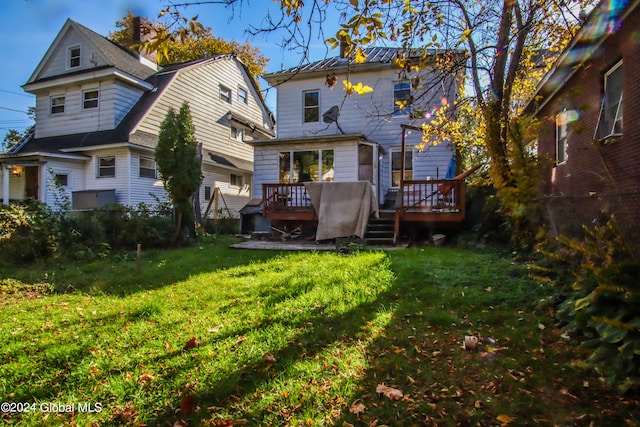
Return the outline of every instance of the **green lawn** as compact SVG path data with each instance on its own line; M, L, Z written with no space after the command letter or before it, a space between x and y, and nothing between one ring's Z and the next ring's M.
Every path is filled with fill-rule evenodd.
M361 252L345 256L334 253L283 253L229 249L226 240L220 239L185 249L144 253L139 269L133 254L77 265L54 262L25 269L1 268L0 277L40 285L34 289L6 279L0 289L0 401L14 402L11 408L29 412L0 414L2 422L11 425L149 425L278 426L293 425L378 426L443 425L632 425L639 422L637 401L619 397L577 361L581 353L557 331L549 308L534 311L537 301L555 291L529 280L526 265L514 265L509 253L443 248L414 248L384 252ZM482 336L478 352L462 350L464 335ZM380 384L400 390L404 397L395 401L375 391ZM57 292L45 292L49 283Z

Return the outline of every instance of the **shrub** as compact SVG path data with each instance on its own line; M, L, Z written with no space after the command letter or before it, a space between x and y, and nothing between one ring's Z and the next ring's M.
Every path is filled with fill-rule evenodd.
M572 286L572 294L560 307L557 314L565 329L574 333L580 339L583 346L591 350L587 362L608 378L610 383L615 384L623 391L637 384L640 379L640 290L640 263L617 229L615 222L612 218L603 225L585 229L585 237L580 242L563 237L558 240L569 250L564 257L579 261L574 267L575 280Z
M0 248L5 258L14 262L30 262L49 256L55 252L58 246L60 231L60 216L52 211L45 203L29 199L23 202L0 206Z

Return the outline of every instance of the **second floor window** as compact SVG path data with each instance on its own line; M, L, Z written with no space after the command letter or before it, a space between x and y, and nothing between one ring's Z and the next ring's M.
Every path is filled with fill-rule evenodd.
M115 177L115 156L106 156L98 158L97 171L97 177Z
M410 82L405 81L394 83L394 96L393 115L396 116L402 115L406 115L410 114L411 110L410 102L411 102L411 93Z
M623 131L623 87L622 60L604 74L604 90L599 119L597 125L595 139L600 140L605 140L612 137L622 135Z
M568 113L564 112L557 115L556 118L556 164L561 164L567 161L567 147L568 133L567 118L567 114Z
M154 159L149 157L140 157L139 162L139 176L142 177L151 178L155 179L157 175L156 174L156 163Z
M69 48L68 53L68 67L71 68L76 68L80 66L80 57L81 51L80 46L74 46Z
M315 122L319 122L319 92L316 90L312 91L307 91L303 92L304 110L304 123Z
M64 113L65 109L65 96L60 95L62 96L55 96L51 97L51 114L57 114Z
M99 91L97 90L88 90L83 92L83 108L86 109L98 108L98 103Z
M243 175L235 174L231 173L230 176L230 186L239 187L243 187L244 183Z
M228 88L223 86L220 86L220 100L230 104L231 102L231 89Z

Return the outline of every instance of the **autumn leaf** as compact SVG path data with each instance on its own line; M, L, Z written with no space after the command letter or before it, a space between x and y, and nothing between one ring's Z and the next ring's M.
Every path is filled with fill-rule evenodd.
M358 400L357 400L352 403L352 404L349 409L349 412L357 415L365 412L366 408L366 407L363 403Z
M189 414L193 412L194 412L195 406L196 408L195 399L190 395L186 395L182 400L180 406L180 413L183 414Z
M508 424L512 422L513 420L511 417L505 414L501 414L496 417L496 418L498 421L504 424Z
M365 94L374 91L370 86L363 85L361 81L358 84L354 85L347 80L343 80L344 89L343 90L349 95L353 94L354 92L362 96Z
M399 400L403 398L403 394L401 390L390 387L387 386L383 384L379 384L376 388L376 392L383 395L391 400Z
M199 344L196 338L197 337L193 337L188 340L183 349L186 350L196 347Z

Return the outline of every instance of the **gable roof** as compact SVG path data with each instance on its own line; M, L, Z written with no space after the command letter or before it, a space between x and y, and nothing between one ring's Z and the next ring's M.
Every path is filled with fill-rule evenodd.
M580 66L591 60L594 54L606 40L619 30L623 21L640 6L640 0L634 0L615 2L608 0L601 0L592 10L580 29L556 61L552 68L547 72L538 85L533 96L525 108L526 113L540 110L564 85L578 70Z
M392 66L394 59L400 54L408 52L404 48L388 47L370 47L363 50L365 54L366 58L362 64L357 64L351 59L338 56L324 59L299 66L264 75L263 78L270 83L279 81L291 78L296 75L304 75L318 73L325 73L330 70L335 71L349 68L352 70L365 71ZM424 50L410 50L408 53L410 57L418 58L423 54L435 55L444 53L449 51L440 49L428 49ZM453 52L464 54L462 50Z
M102 56L107 65L117 69L141 80L145 80L157 71L141 63L138 54L127 49L109 40L105 37L68 18L62 28L30 77L25 86L31 84L44 80L40 78L40 74L49 60L56 51L65 35L72 30L76 31L88 45L92 47L95 53ZM76 73L88 71L92 69L85 69L80 71L76 70L53 77L54 78ZM47 80L53 78L47 76Z

